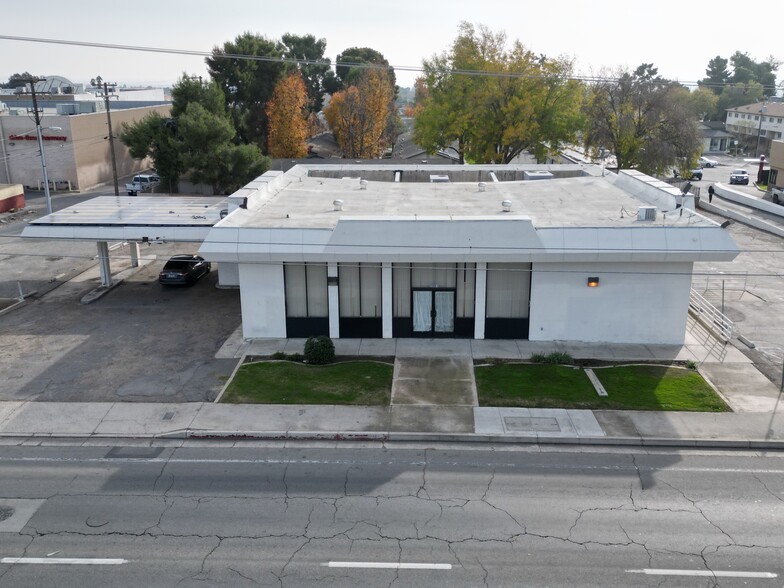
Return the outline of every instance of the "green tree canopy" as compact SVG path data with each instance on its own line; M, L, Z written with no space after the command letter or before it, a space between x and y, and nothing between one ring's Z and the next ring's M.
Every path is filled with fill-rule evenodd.
M241 143L255 143L262 148L266 147L267 120L263 110L267 101L271 98L275 85L286 72L289 66L284 62L273 60L253 59L253 57L270 58L281 58L285 48L279 43L257 34L246 32L236 37L235 42L227 42L221 47L214 47L211 56L206 58L209 73L223 93L231 114L233 122Z
M26 71L22 73L15 73L11 75L6 83L0 83L0 88L13 89L24 86L29 82L31 78L36 79L43 79L47 76L34 76Z
M524 151L529 151L541 160L556 152L563 143L575 141L581 125L582 86L571 79L572 65L569 60L537 56L516 40L508 49L504 32L496 33L485 27L462 22L458 36L449 51L424 62L424 84L423 99L417 109L413 139L430 153L454 146L461 161L508 163Z
M204 81L199 78L183 73L181 78L172 87L172 103L171 116L176 118L183 114L190 103L199 103L208 111L215 115L226 114L226 104L224 95L215 81Z
M381 53L374 49L366 47L351 47L339 54L336 59L336 76L343 88L358 84L362 72L368 69L367 67L356 67L363 65L373 65L380 66L388 72L390 84L394 88L396 88L396 79L394 68L389 67L389 63L385 57Z
M165 118L156 112L152 112L139 121L133 124L123 122L119 139L127 146L132 157L139 159L150 158L158 174L161 178L162 185L167 187L171 193L177 193L179 179L185 168L179 139L177 137L176 126L171 119Z
M587 124L584 140L586 147L596 152L603 146L615 153L619 169L637 168L645 173L661 174L675 164L688 168L697 158L701 146L697 130L699 102L693 99L687 89L677 83L661 78L653 64L642 64L632 72L620 69L613 77L603 77L591 86L585 112Z

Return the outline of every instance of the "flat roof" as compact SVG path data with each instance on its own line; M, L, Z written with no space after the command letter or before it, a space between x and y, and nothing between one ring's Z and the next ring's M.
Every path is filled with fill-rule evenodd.
M247 210L238 210L220 223L219 227L295 228L334 229L341 218L467 218L530 219L536 228L569 227L628 227L642 224L637 219L638 207L651 205L617 185L618 176L612 174L520 181L485 181L481 187L478 181L439 183L360 180L374 175L366 168L345 166L339 170L345 177L324 177L316 174L326 170L326 166L301 166L276 177L266 187L253 194ZM670 211L659 208L656 224L660 226L715 226L714 222L690 210L676 209ZM417 166L419 170L432 174L449 175L455 169L453 177L468 172L460 166ZM648 184L671 199L680 192L675 188L646 176ZM505 199L511 201L511 210L504 213L502 203ZM334 200L342 200L341 210L335 210ZM563 166L539 166L542 171ZM497 166L499 173L510 166ZM334 175L335 167L328 169Z

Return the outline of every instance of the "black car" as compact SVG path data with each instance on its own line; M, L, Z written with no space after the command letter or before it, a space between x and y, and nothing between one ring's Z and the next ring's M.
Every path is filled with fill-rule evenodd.
M211 264L198 255L184 254L173 256L167 261L159 275L158 279L159 283L166 285L191 285L204 275L210 272L211 268Z
M688 180L695 180L697 181L702 180L703 174L703 170L700 168L696 168L692 170L689 170L689 175ZM674 177L680 179L681 177L679 171L676 169L673 170Z

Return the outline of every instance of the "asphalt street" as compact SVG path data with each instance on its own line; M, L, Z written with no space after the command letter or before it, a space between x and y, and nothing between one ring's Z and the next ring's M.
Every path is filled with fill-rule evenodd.
M781 586L784 573L784 455L774 454L540 448L489 451L485 447L341 446L336 449L303 444L290 447L262 443L235 446L137 447L0 447L0 555L0 584L4 586L302 586L618 586Z

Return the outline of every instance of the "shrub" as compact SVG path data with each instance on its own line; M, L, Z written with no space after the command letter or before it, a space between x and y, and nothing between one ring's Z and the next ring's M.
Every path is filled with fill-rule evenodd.
M279 351L272 354L272 358L276 360L284 360L287 358L287 354L283 352Z
M574 360L568 353L560 352L552 352L551 354L545 355L541 353L532 354L531 358L531 362L536 363L564 365L572 364Z
M316 337L309 337L305 343L304 352L304 357L306 362L311 364L320 365L331 363L334 359L335 355L335 351L334 344L329 337L323 335Z
M692 360L686 360L685 365L688 369L692 370L696 370L698 366L696 362Z

